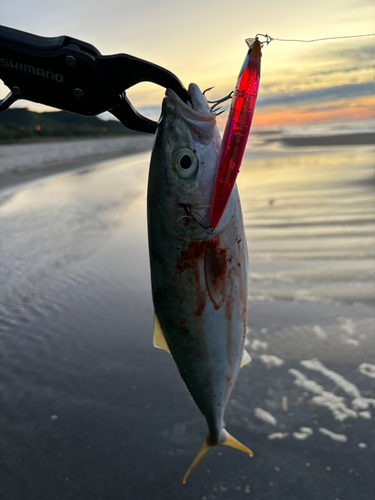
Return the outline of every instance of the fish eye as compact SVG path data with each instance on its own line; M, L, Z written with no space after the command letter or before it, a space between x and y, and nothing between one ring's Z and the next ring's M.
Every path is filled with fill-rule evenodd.
M188 169L191 166L192 162L191 158L189 155L185 154L179 159L179 163L180 167L184 169Z
M193 176L196 172L198 168L198 160L195 154L191 150L187 149L183 149L178 151L175 157L174 166L176 170L180 177L185 178L189 178Z

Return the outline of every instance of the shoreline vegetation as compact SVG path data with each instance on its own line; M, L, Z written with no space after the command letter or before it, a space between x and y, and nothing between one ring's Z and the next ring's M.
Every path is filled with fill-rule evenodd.
M105 121L97 117L87 117L63 111L38 113L30 111L25 108L14 108L3 111L0 115L0 144L11 144L29 142L39 142L49 140L58 140L70 138L79 138L121 136L137 135L138 133L127 128L120 122L116 120L111 120Z

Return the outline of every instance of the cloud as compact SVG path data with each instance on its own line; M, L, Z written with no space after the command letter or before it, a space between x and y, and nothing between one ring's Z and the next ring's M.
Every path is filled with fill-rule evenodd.
M326 71L320 71L313 73L311 73L311 77L322 76L339 74L348 73L356 73L360 71L366 71L373 70L375 69L375 65L371 65L367 66L353 66L344 68L328 70Z
M303 104L318 103L330 101L335 101L345 99L357 98L360 96L367 96L375 94L375 83L371 82L365 82L367 83L354 84L350 84L303 91L297 92L290 92L265 95L260 94L257 104L257 108L282 105L291 105L291 106Z
M373 64L375 57L375 44L363 40L365 39L358 39L358 42L353 44L352 40L349 47L347 43L346 43L338 48L331 48L325 51L324 59L335 61L336 64L339 61L345 63L345 66L349 66L354 63L357 66L362 63L369 65ZM320 55L316 55L315 58L320 59Z
M158 105L151 106L142 106L137 109L138 112L147 117L150 119L158 121L157 120L159 119L161 112L161 107L162 106Z

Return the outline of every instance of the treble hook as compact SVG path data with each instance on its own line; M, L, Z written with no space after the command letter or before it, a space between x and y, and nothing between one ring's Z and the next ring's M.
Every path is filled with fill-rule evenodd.
M215 106L232 98L233 94L234 91L231 91L228 95L218 100L211 101L207 100L207 102L211 104L211 103L215 103Z
M217 117L218 116L224 112L225 112L225 108L224 110L217 113L221 108L222 107L217 108L218 105L232 98L233 94L234 91L231 91L228 95L220 99L211 101L207 99L207 103L212 104L214 105L210 107L210 113L215 113ZM213 89L215 87L210 87L203 92L203 95L207 92Z

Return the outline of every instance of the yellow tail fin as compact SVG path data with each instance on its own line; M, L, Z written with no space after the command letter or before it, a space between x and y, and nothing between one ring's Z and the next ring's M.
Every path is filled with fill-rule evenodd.
M253 456L253 452L249 449L246 447L232 436L224 429L223 428L222 435L222 440L221 444L223 444L231 447L237 449L246 453L251 457Z
M185 475L182 482L185 484L188 477L193 469L198 463L210 447L210 446L207 441L207 437L196 457L190 466Z
M237 449L246 453L251 457L253 456L253 452L242 444L232 436L223 428L221 436L221 444L223 444L231 447ZM208 435L194 460L187 471L183 479L183 484L185 484L187 479L191 472L212 445L209 445L208 442L209 437Z

